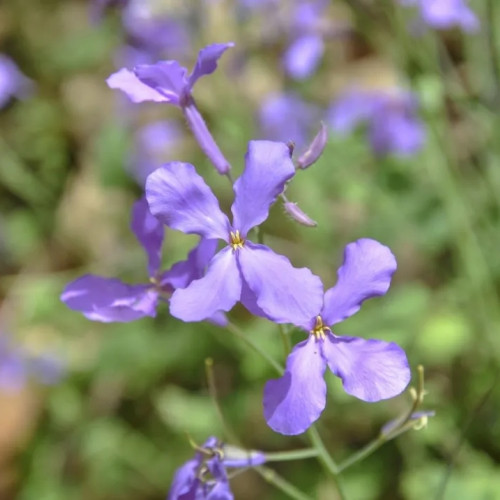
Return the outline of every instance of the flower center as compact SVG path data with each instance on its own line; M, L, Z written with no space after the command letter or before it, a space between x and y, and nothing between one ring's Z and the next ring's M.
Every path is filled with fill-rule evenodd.
M310 332L313 335L319 340L319 339L324 340L326 336L326 332L331 332L331 330L328 326L324 325L322 318L318 315L316 318L315 325L313 328Z
M240 236L240 234L239 230L234 231L236 232L231 231L230 234L230 244L233 250L236 250L243 247L245 240L244 238Z

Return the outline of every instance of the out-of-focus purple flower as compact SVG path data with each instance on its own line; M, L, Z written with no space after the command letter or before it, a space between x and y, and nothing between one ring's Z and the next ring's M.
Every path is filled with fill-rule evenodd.
M37 354L32 354L22 348L15 346L3 333L0 337L0 390L11 392L21 391L30 376L43 384L50 385L57 383L62 376L64 370L61 360L54 356L45 353Z
M0 109L13 97L24 98L31 90L33 85L31 81L22 74L15 63L8 57L0 53Z
M264 464L266 459L264 454L258 451L252 451L248 452L229 447L221 443L214 437L210 437L197 452L194 458L188 461L177 470L174 476L167 500L230 500L234 498L231 492L226 468L242 468L253 467Z
M130 285L114 278L108 278L89 274L81 277L66 286L60 298L70 308L80 312L90 320L105 322L128 322L147 316L155 317L158 300L165 300L175 288L187 286L189 282L201 276L208 262L216 251L216 241L202 240L190 253L187 260L176 264L164 273L160 273L161 257L161 250L164 234L163 225L150 212L146 201L143 197L133 205L131 228L147 255L148 263L149 283ZM214 317L219 318L218 314L214 311ZM220 323L216 318L215 322Z
M291 77L299 80L307 78L315 71L319 64L324 52L324 47L323 36L321 30L321 26L328 3L326 0L311 0L305 1L301 0L295 4L290 30L292 40L283 57L283 63L286 71Z
M169 156L171 157L176 145L181 139L183 135L182 130L178 123L172 120L167 121L158 121L150 123L144 126L136 132L135 141L135 146L130 159L130 169L141 185L144 185L147 176L167 160Z
M459 27L468 32L473 32L478 30L480 26L479 20L475 14L469 7L466 0L399 0L402 5L415 5L419 8L421 20L427 25L437 29L449 29L455 27Z
M172 295L170 307L171 314L185 321L201 321L217 311L229 311L239 299L253 313L280 323L312 314L321 303L322 289L320 280L307 269L295 269L285 256L275 254L269 247L251 242L247 239L249 231L266 220L271 206L283 191L286 183L294 174L295 170L286 144L266 141L250 141L246 155L244 172L234 185L235 199L232 206L233 225L220 209L217 199L191 164L177 162L169 163L152 173L146 181L146 195L152 213L168 226L189 234L197 234L204 238L222 239L227 245L210 260L206 274L183 289L177 289Z
M281 378L267 381L264 391L264 415L270 427L277 432L288 435L301 434L319 417L326 405L326 384L323 377L327 365L335 375L341 378L346 392L364 401L373 402L393 397L401 393L409 383L411 375L405 353L397 344L377 340L335 335L328 325L334 325L356 313L366 299L385 294L390 286L391 278L396 269L396 261L389 248L372 239L361 239L346 246L343 265L338 269L338 279L335 286L327 290L314 315L304 316L299 319L298 314L290 322L309 332L308 339L296 345L288 357L285 372Z
M371 146L376 154L381 155L392 153L403 155L412 155L422 148L425 138L424 126L417 116L417 99L412 93L398 91L380 91L352 89L339 97L329 110L328 119L333 130L342 134L351 132L357 125L364 122L368 124L368 134Z
M200 50L195 66L188 76L187 69L183 67L175 60L161 61L151 65L140 65L135 67L133 71L123 68L110 76L106 81L111 88L122 90L134 102L154 101L172 104L181 108L192 131L201 148L214 165L220 174L226 174L230 170L230 166L215 142L198 110L191 94L192 88L196 81L203 76L213 73L217 67L217 61L228 48L234 46L234 43L212 44Z
M299 149L305 146L311 134L311 132L317 124L320 118L320 112L317 107L303 100L293 92L286 93L275 93L270 95L265 98L260 108L259 115L259 120L261 135L266 139L285 142L293 142Z

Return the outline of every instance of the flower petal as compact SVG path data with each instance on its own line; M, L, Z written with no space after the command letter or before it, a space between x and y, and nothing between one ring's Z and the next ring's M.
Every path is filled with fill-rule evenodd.
M411 378L411 374L406 355L403 349L394 343L371 339L367 340L354 337L335 337L329 334L323 345L323 354L331 371L342 379L344 389L348 393L364 401L373 402L394 397L402 392L407 386Z
M90 275L85 275L67 285L61 296L61 300L71 309L81 312L89 319L104 322L128 322L146 316L155 316L158 294L147 285L128 285L117 279Z
M270 207L276 200L278 196L284 189L286 181L293 177L295 170L288 147L285 143L266 141L250 141L245 159L245 168L243 173L234 184L235 198L232 208L234 220L234 228L239 230L244 237L250 229L266 220Z
M176 470L167 500L178 500L182 498L190 498L195 499L195 492L198 481L196 476L198 467L200 466L201 461L196 458L188 461ZM188 492L190 496L185 497Z
M388 247L383 245L375 240L365 238L358 240L347 245L344 252L344 262L338 270L338 279L335 286L326 291L323 310L321 314L326 325L332 325L341 321L356 313L360 308L363 301L369 298L385 294L389 288L392 276L397 268L397 264L394 256Z
M303 326L307 329L313 318L319 314L322 305L323 289L320 279L307 268L294 268L286 257L274 253L270 248L247 241L242 249L238 249L238 258L243 277L251 291L255 294L257 305L265 314L268 319L278 323L292 323L298 326Z
M188 234L193 233L208 238L219 238L228 240L230 228L228 219L221 211L217 200L213 193L191 164L179 162L171 162L161 167L148 176L146 183L146 196L152 214L169 227L176 229Z
M265 420L274 431L287 435L295 435L304 432L314 421L318 419L326 404L326 384L323 377L326 366L324 359L322 358L318 342L312 335L309 339L298 344L292 351L288 357L285 373L281 378L268 381L265 386L263 403Z
M211 261L204 277L193 281L185 288L176 290L171 297L170 306L170 311L172 315L184 321L200 321L208 318L218 311L229 311L239 299L241 294L241 279L232 247L225 247Z
M131 229L146 252L148 257L148 270L150 278L156 275L161 263L161 253L164 236L164 228L162 223L155 217L151 213L146 198L144 197L134 203L132 211Z
M370 119L374 111L379 105L381 97L375 92L364 91L359 89L351 89L343 94L333 103L328 112L328 120L334 131L343 134L348 133L354 129L359 123Z
M288 74L293 78L300 80L309 77L317 68L324 51L324 45L321 37L315 34L309 35L309 34L298 38L293 42L285 53L283 63Z
M164 97L163 101L176 105L180 105L180 101L186 89L187 84L186 75L186 69L180 65L177 61L170 60L168 61L160 61L154 64L148 65L139 65L134 68L134 73L141 82L155 90L156 92Z
M113 89L118 89L124 92L129 98L133 102L137 103L146 101L163 102L170 102L167 98L149 86L140 81L134 73L125 68L123 68L108 77L106 81L109 87Z
M235 43L229 42L230 43L212 44L200 50L194 69L188 79L189 85L190 89L200 77L213 73L216 69L218 60L228 48L233 47Z
M217 249L218 240L212 239L201 238L199 243L190 251L186 260L176 263L161 276L161 286L170 286L174 289L180 288L184 288L190 284L193 280L201 278L208 264L215 254Z

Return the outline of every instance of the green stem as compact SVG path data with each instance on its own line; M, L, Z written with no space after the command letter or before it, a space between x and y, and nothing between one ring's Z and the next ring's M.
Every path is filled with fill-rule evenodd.
M285 357L287 357L291 350L291 346L289 337L284 325L279 323L278 328L279 326L280 335L282 339L285 355Z
M294 486L279 475L273 470L264 466L259 466L254 468L266 481L274 486L279 489L290 497L296 500L311 500L311 497L310 497L299 490Z
M280 452L275 452L265 453L266 461L267 462L289 461L310 458L318 457L319 453L316 448L306 448L306 449L286 451Z
M358 451L339 464L337 469L339 473L350 467L356 463L364 459L371 454L380 447L386 442L387 442L387 438L380 434L376 439L369 443Z
M240 330L237 326L230 322L229 321L227 328L231 333L240 339L255 351L261 355L277 372L280 376L283 374L284 368L266 352L262 348L256 344Z

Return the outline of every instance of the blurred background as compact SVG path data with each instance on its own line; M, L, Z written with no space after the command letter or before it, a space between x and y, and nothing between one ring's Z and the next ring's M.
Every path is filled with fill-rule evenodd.
M330 138L321 160L294 178L286 195L319 224L316 228L302 227L276 205L263 227L266 244L289 257L296 267L309 266L329 288L334 284L345 244L360 237L372 237L391 247L400 265L388 295L365 303L360 313L338 326L336 333L395 341L405 349L414 370L419 363L426 367L426 408L437 411L426 429L405 434L344 473L347 497L356 500L409 499L500 500L499 284L500 280L500 5L497 0L473 0L436 14L426 1L370 0L333 1L225 0L170 1L3 0L0 9L0 496L1 500L154 500L166 497L174 471L193 454L186 433L199 443L224 432L206 385L205 358L213 358L215 380L224 417L248 448L276 451L308 446L304 437L285 437L271 432L262 416L262 385L276 374L266 362L226 330L207 323L185 324L169 316L167 304L159 307L157 316L128 323L97 323L66 307L58 298L67 283L88 272L133 283L147 282L146 256L129 229L131 204L141 195L146 174L166 160L193 162L228 210L233 196L226 179L218 175L189 133L179 108L158 104L133 105L122 93L109 89L104 80L117 69L160 59L176 59L191 69L199 49L213 42L236 42L223 56L215 73L200 80L192 93L215 139L239 176L248 139L292 140L300 154L325 121ZM342 460L377 436L379 429L409 406L409 394L371 405L344 394L340 381L328 372L329 400L318 429L335 459ZM274 469L313 498L336 499L335 485L314 459L273 465ZM252 340L281 362L286 358L276 326L237 307L229 316ZM244 500L288 498L250 470L231 482L235 498ZM163 253L164 269L183 258L197 239L168 230ZM303 333L293 332L293 341L303 340Z

